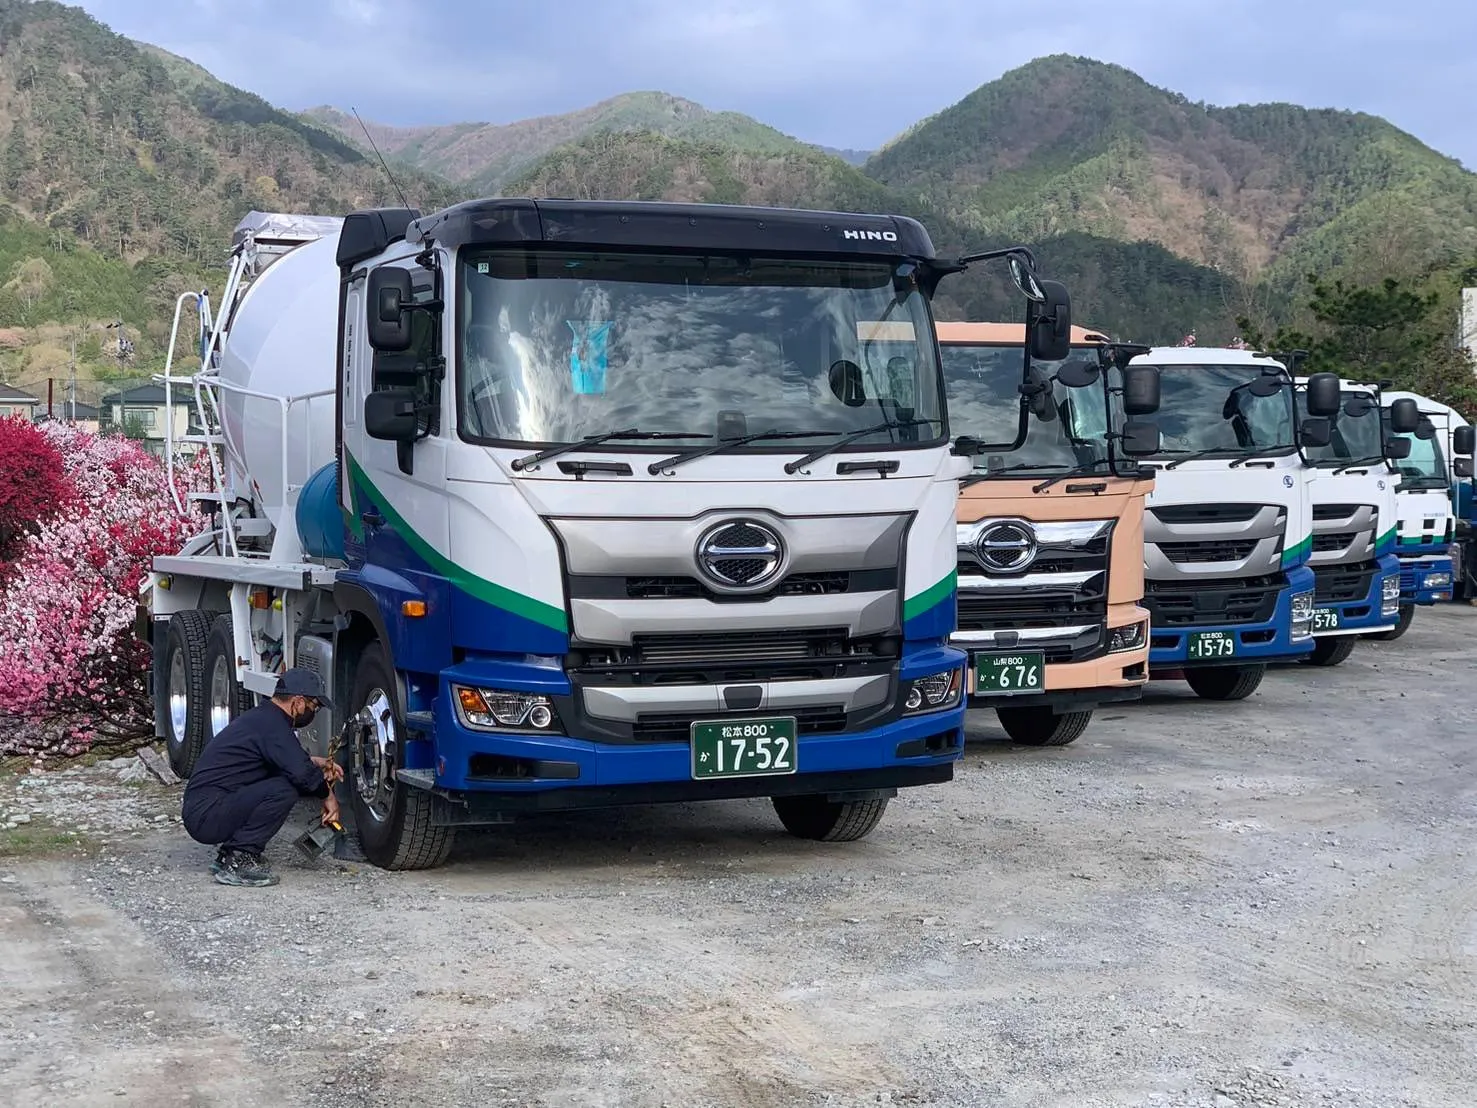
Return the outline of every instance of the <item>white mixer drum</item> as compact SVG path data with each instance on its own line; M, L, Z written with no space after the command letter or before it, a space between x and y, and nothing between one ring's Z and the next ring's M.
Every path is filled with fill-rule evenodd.
M252 498L259 512L280 527L299 489L312 473L333 459L338 315L340 272L335 262L336 234L297 247L273 262L242 296L225 338L220 361L222 424L230 470L228 486L235 497ZM285 414L278 398L293 400ZM283 457L284 435L287 446L285 475Z

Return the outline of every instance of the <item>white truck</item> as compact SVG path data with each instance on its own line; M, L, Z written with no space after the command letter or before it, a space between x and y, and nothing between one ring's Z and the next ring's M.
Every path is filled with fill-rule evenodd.
M1391 432L1409 443L1408 451L1394 460L1399 479L1396 488L1397 530L1395 553L1400 563L1401 600L1399 617L1394 630L1371 633L1368 637L1389 641L1401 637L1413 622L1415 608L1453 599L1463 579L1456 565L1466 543L1458 540L1456 506L1458 491L1472 475L1473 428L1451 407L1416 393L1382 390L1381 401L1387 424L1392 405L1405 398L1417 404L1421 423L1415 432Z
M316 668L336 703L304 741L344 759L350 812L369 860L388 869L427 868L445 860L456 826L504 822L520 813L667 801L769 797L787 830L806 839L851 840L869 833L898 788L948 781L963 747L964 653L948 644L955 627L957 483L970 463L952 452L930 300L939 280L976 262L1004 258L1026 299L1027 340L1035 357L1060 358L1067 350L1071 310L1063 287L1037 278L1029 252L1018 248L940 260L921 224L901 217L700 205L493 198L425 215L407 208L360 211L341 219L252 213L240 226L220 311L191 295L177 304L166 389L191 389L214 473L211 524L180 553L157 558L144 590L141 630L153 646L157 729L185 775L206 741L295 665ZM198 368L173 372L184 318L200 308Z
M1307 450L1312 472L1313 547L1310 562L1315 575L1314 649L1307 662L1330 667L1346 660L1361 635L1395 631L1400 607L1400 564L1395 554L1397 476L1391 460L1409 450L1408 443L1385 432L1404 434L1418 429L1418 412L1413 400L1394 401L1386 419L1382 414L1378 387L1340 379L1340 404L1329 420L1329 442ZM1308 416L1308 378L1297 378L1299 412Z
M1293 381L1283 362L1264 354L1234 348L1160 347L1133 358L1130 364L1157 367L1162 391L1156 419L1161 436L1159 453L1141 460L1156 470L1144 518L1145 606L1150 612L1150 679L1183 678L1200 698L1218 701L1242 700L1258 687L1269 663L1302 659L1312 650L1314 575L1308 564L1313 542L1309 468L1303 451L1328 431L1317 417L1331 416L1338 406L1338 377L1318 374L1309 390L1315 419L1296 419Z

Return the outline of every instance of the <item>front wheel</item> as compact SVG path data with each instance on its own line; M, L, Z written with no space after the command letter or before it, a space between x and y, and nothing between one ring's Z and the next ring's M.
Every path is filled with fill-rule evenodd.
M850 801L831 801L823 795L772 797L773 807L787 831L798 838L829 842L846 842L860 840L870 833L882 818L888 804L887 798Z
M1258 688L1265 674L1266 665L1244 665L1186 669L1184 674L1186 682L1199 698L1216 701L1233 701L1245 699Z
M1377 641L1393 641L1402 637L1412 624L1415 610L1415 604L1400 604L1398 618L1395 627L1391 630L1367 634L1362 637Z
M1064 746L1073 742L1084 732L1092 717L1092 710L1054 714L1049 707L996 707L996 713L1001 725L1014 743L1030 746Z
M1354 649L1356 637L1349 635L1315 640L1313 652L1302 660L1307 664L1322 667L1330 667L1339 665L1347 659Z
M443 864L450 852L454 838L454 829L433 824L433 797L428 792L404 785L395 779L403 746L403 730L394 677L382 646L376 642L367 647L359 659L352 696L348 704L345 784L364 856L373 864L388 870L431 869Z
M175 613L167 624L164 667L166 675L165 704L165 747L172 769L181 778L189 778L204 746L206 734L205 658L210 627L209 615L199 610L186 610Z

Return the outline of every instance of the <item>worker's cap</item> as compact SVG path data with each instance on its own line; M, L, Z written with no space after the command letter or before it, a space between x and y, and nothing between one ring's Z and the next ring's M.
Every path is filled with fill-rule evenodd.
M325 707L333 707L319 674L305 668L295 667L284 672L279 678L274 695L278 697L305 696L316 700Z

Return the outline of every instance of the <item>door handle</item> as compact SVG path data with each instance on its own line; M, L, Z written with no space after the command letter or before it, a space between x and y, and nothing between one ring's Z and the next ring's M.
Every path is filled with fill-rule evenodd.
M384 525L385 521L384 516L372 511L367 511L360 514L361 521L367 526L373 528L378 528Z

